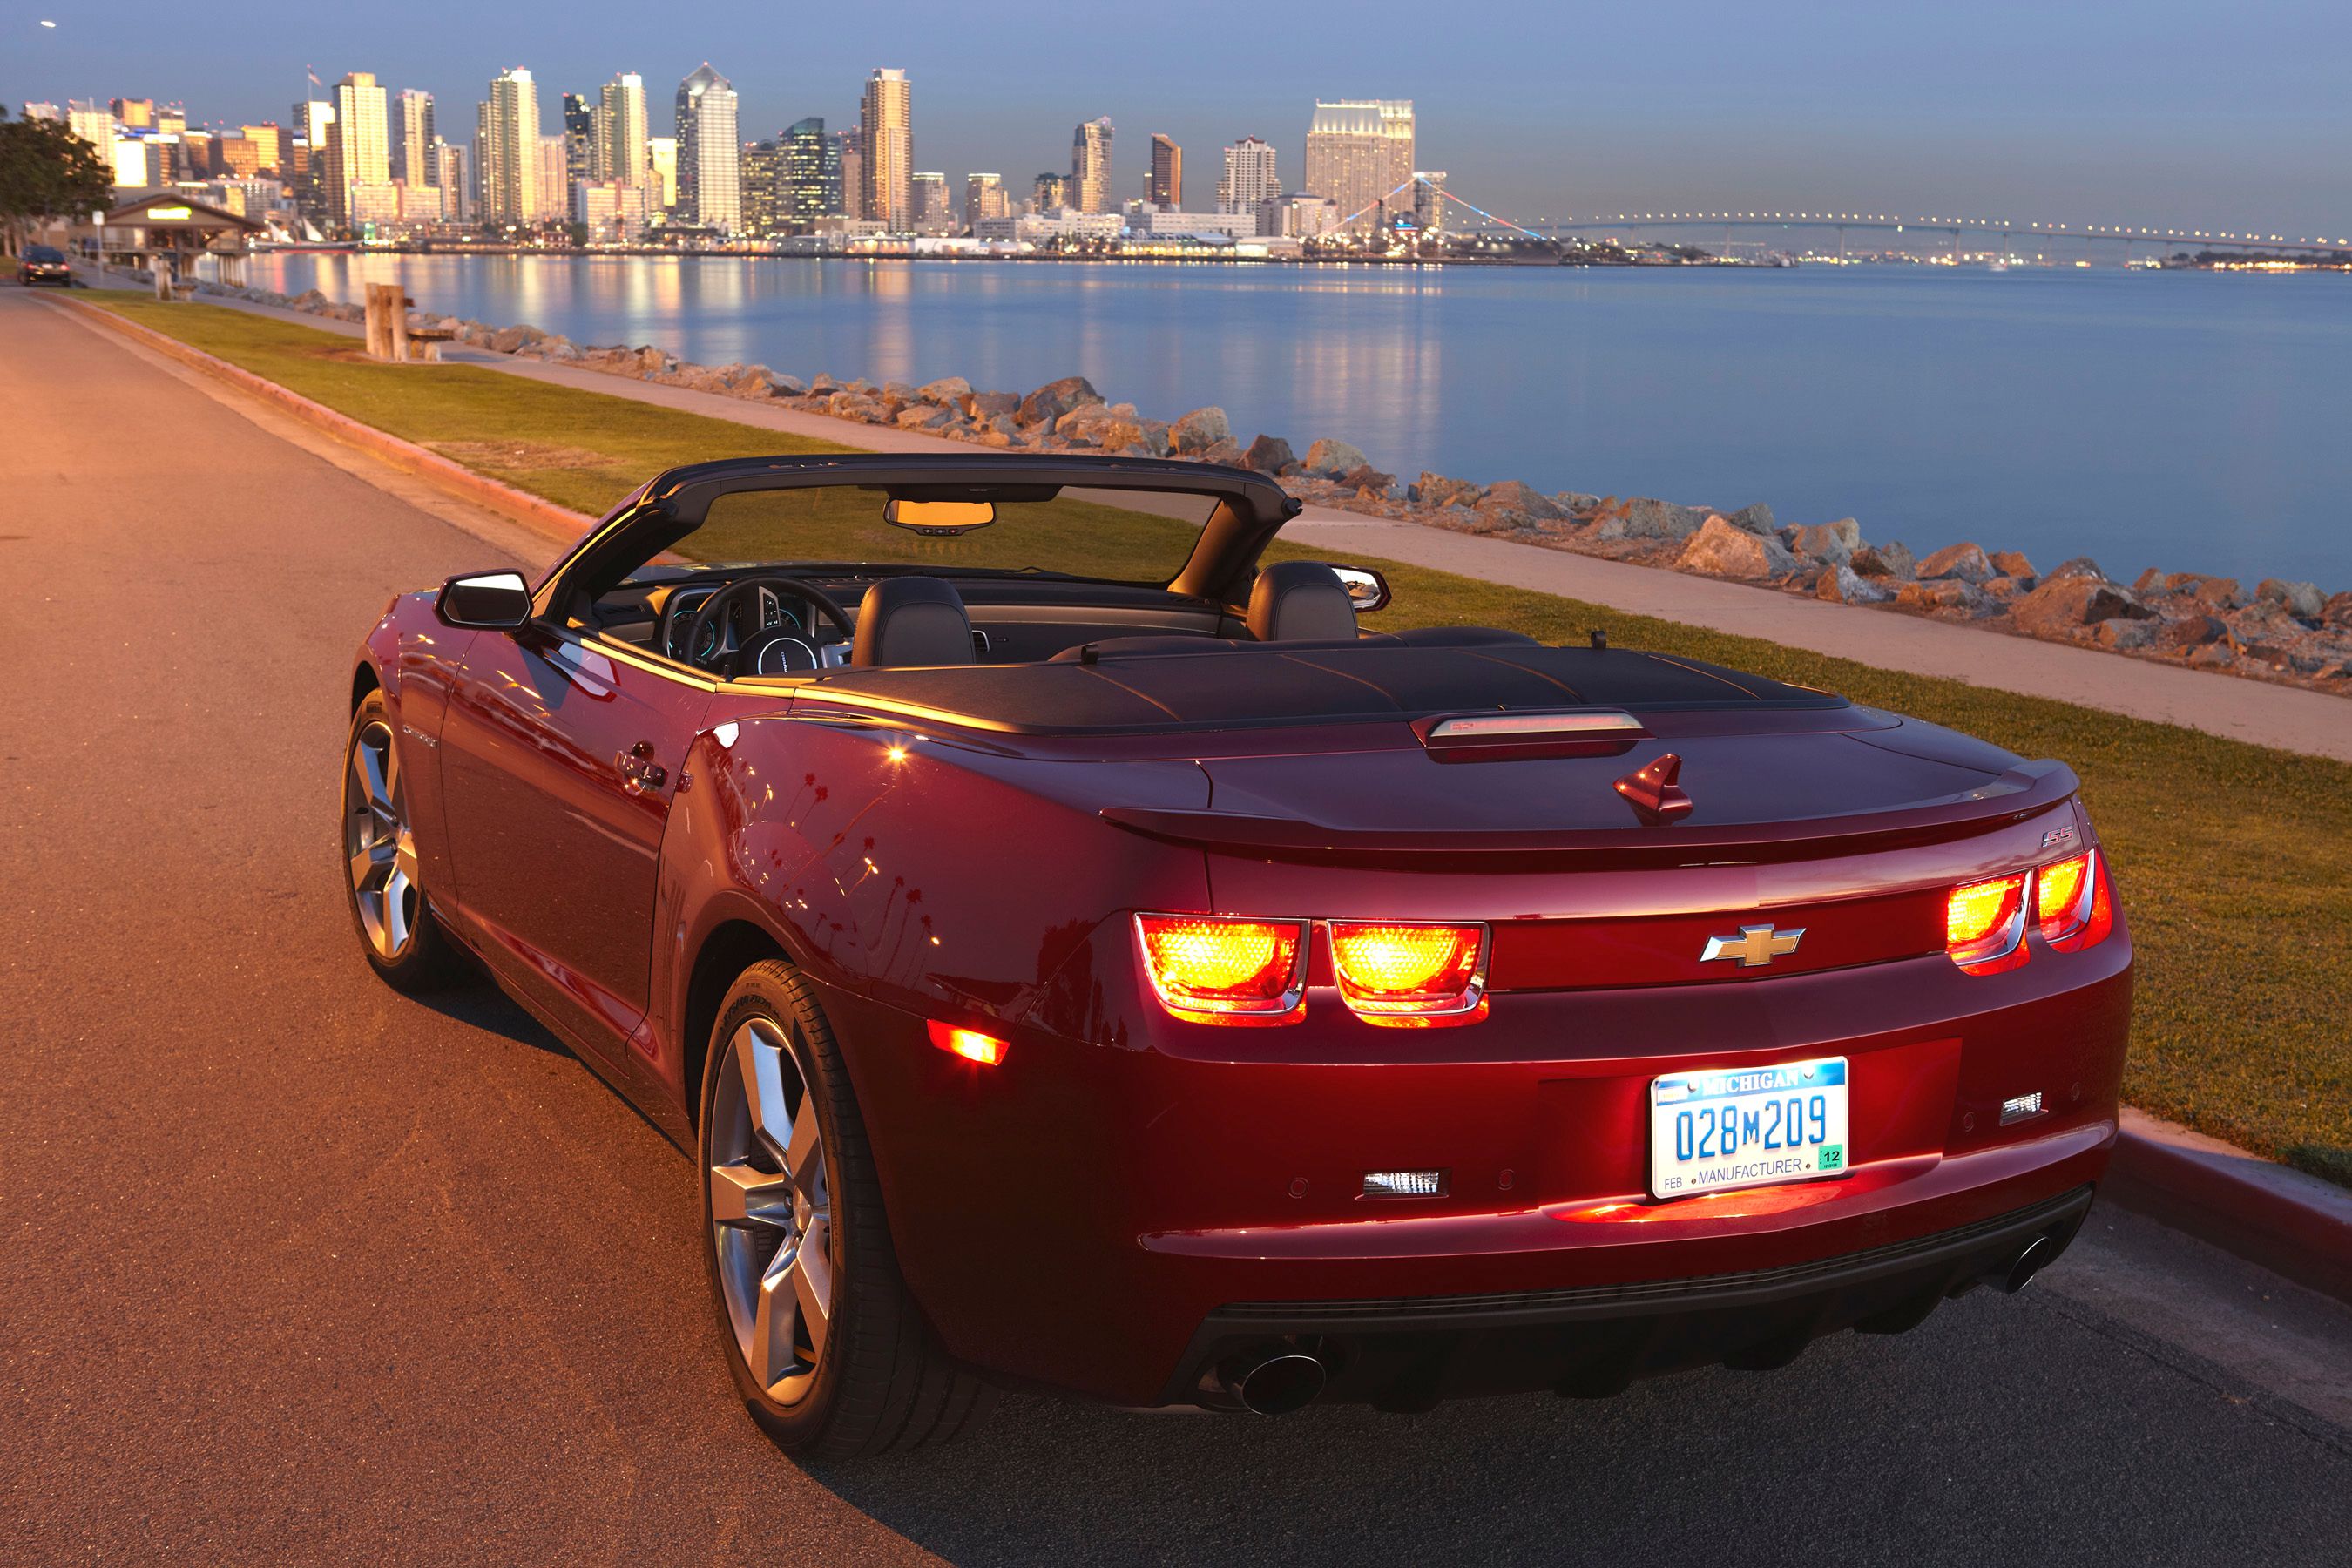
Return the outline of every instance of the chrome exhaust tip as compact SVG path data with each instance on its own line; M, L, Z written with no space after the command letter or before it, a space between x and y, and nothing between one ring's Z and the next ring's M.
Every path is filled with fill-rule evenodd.
M2061 1247L2052 1238L2046 1236L2037 1238L2021 1251L1996 1283L2004 1293L2014 1294L2022 1290L2041 1270L2059 1256Z
M1317 1357L1284 1347L1263 1354L1232 1358L1219 1367L1219 1380L1225 1392L1249 1413L1269 1416L1294 1414L1321 1395L1328 1379L1327 1368Z

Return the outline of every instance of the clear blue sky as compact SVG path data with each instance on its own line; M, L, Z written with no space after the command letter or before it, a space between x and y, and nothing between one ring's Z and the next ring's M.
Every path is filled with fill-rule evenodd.
M436 93L451 140L470 139L473 107L499 68L530 66L551 122L558 93L633 68L646 77L657 133L667 129L676 81L706 58L737 84L747 137L813 113L852 123L863 77L876 65L906 68L914 81L917 168L1000 170L1014 182L1066 163L1073 124L1107 112L1117 123L1117 190L1139 193L1149 133L1166 131L1188 150L1187 205L1208 205L1223 143L1252 132L1276 142L1293 183L1314 98L1410 97L1418 104L1422 166L1450 170L1456 191L1511 216L1761 204L2352 234L2352 3L2339 0L2141 0L2136 4L1780 0L1162 0L1061 5L1007 0L652 5L599 0L481 5L409 0L364 6L251 0L229 6L9 0L0 9L0 101L143 95L184 101L195 122L285 118L310 63L327 82L353 68Z

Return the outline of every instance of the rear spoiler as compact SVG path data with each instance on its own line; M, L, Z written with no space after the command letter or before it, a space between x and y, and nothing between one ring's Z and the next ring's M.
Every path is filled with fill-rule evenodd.
M1508 858L1516 868L1673 866L1696 860L1749 862L1789 860L1945 841L2012 824L2065 805L2079 790L2078 777L2063 763L2045 760L2021 763L1982 787L1956 795L1865 815L1762 823L1713 825L1686 818L1666 825L1562 831L1335 828L1297 819L1216 811L1108 807L1098 815L1117 826L1161 841L1280 860L1377 863L1427 869Z

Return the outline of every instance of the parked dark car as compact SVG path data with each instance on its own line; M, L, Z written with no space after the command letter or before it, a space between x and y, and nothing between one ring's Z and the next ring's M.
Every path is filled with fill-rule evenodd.
M1298 506L1265 475L1167 461L1018 458L784 457L678 468L635 491L539 583L490 572L392 601L355 663L341 841L366 960L395 986L425 984L465 952L695 1157L719 1341L750 1411L787 1448L839 1457L951 1435L988 1380L1055 1388L1118 1405L1283 1412L1321 1397L1410 1411L1457 1395L1547 1389L1583 1396L1695 1364L1778 1365L1832 1331L1898 1331L1979 1284L2017 1289L2076 1233L2116 1140L2133 955L2105 861L2069 769L1822 692L1677 657L1465 626L1360 631L1390 593L1379 574L1297 559L1276 536Z
M71 288L73 279L70 267L65 255L55 247L42 245L32 245L25 247L20 257L17 276L20 285L28 288L43 282Z

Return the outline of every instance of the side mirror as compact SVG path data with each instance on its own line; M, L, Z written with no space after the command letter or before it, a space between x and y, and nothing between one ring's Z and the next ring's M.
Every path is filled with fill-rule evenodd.
M436 601L436 614L445 624L460 628L509 630L520 627L530 619L533 606L530 586L521 574L512 570L456 575L446 579Z
M1375 612L1388 605L1392 601L1392 592L1383 574L1377 570L1335 565L1332 569L1346 590L1355 611L1360 615Z

